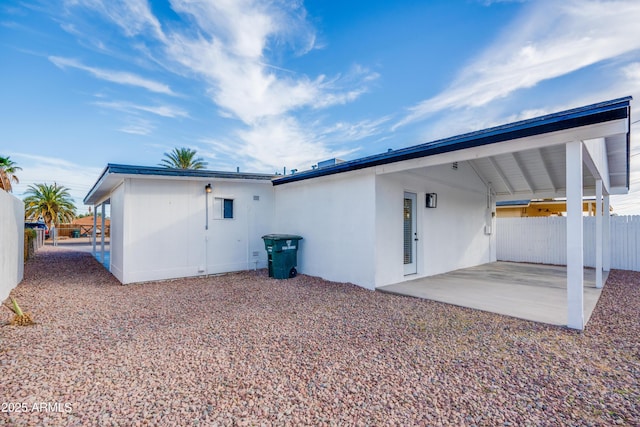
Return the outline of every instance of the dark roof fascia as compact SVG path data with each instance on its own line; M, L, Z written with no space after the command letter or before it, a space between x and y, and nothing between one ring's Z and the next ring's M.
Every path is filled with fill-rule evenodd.
M258 180L263 180L270 181L276 176L269 174L246 173L221 171L174 169L170 168L141 166L114 164L107 164L99 178L87 194L83 200L85 204L88 199L101 184L107 176L116 174L123 175L156 176L198 178L223 179Z
M592 125L630 117L630 103L632 96L612 100L534 118L482 130L447 138L406 148L349 161L325 168L301 172L272 180L274 186L307 179L330 175L439 154L533 136L584 126Z
M497 201L496 204L497 207L507 207L524 206L528 206L531 202L531 200L513 200L511 201Z
M195 178L241 179L264 180L272 180L276 175L269 174L247 173L220 171L215 171L200 169L196 170L192 169L179 169L159 167L137 166L131 165L107 164L108 173L115 174L131 175L152 176L186 177Z

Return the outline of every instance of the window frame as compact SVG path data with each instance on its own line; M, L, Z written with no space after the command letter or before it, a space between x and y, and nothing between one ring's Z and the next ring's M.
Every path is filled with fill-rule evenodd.
M213 196L212 219L215 220L230 220L235 219L235 200L233 197L225 196Z

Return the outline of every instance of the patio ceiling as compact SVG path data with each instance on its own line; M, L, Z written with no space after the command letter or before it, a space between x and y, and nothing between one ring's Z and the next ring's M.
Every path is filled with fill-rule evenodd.
M602 122L551 132L511 139L489 144L467 147L458 150L377 166L376 173L381 174L401 172L432 178L428 167L450 163L467 163L487 186L492 188L497 201L522 199L566 197L566 144L573 141L581 141L583 148L583 196L595 196L596 179L601 179L604 185L604 194L626 194L629 189L629 115Z
M497 200L512 200L522 198L565 197L566 193L566 152L564 144L554 145L485 157L466 161L484 182L492 187ZM610 191L613 195L626 187L627 177L626 158L627 154L626 135L619 134L603 138L599 143L604 145L607 156L605 172L608 176ZM594 171L588 167L583 167L583 186L585 195L595 195L595 179L603 172Z

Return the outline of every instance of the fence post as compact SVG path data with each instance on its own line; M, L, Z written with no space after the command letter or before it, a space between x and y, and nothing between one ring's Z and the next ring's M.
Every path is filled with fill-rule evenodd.
M595 262L596 274L596 288L603 288L603 235L602 212L602 180L597 178L595 184L596 186L596 206L595 213L596 217L595 244L595 254L596 258Z

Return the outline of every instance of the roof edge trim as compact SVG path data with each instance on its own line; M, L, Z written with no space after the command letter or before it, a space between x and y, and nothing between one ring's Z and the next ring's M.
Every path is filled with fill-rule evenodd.
M277 178L272 181L274 186L324 176L342 173L361 169L454 151L502 142L515 139L533 136L616 120L629 118L631 96L620 98L550 114L455 136L396 150L349 161L325 168L301 172L295 174Z

